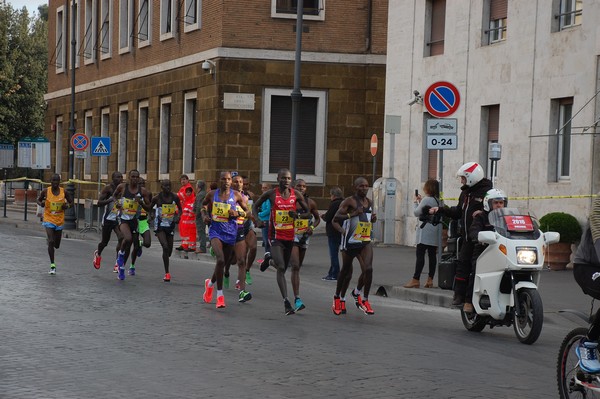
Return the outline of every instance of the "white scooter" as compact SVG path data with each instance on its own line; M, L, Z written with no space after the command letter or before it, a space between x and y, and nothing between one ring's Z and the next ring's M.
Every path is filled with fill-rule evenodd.
M479 243L489 244L477 260L472 302L475 311L471 313L461 312L462 321L467 331L480 332L488 325L492 328L496 326L514 326L515 333L520 342L532 345L539 337L543 323L543 306L537 288L544 262L544 247L559 241L560 235L556 232L542 233L534 216L527 210L512 208L500 208L489 212L489 221L496 231L483 231L478 234Z

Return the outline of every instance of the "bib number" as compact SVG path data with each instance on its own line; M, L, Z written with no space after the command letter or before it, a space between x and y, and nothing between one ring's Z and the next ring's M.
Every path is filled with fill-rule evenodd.
M356 240L364 242L368 242L371 241L371 228L372 224L369 222L361 222L359 221L357 226L352 237Z
M163 204L161 207L161 213L162 219L170 222L174 219L176 206L175 204Z
M288 211L277 210L276 212L275 210L275 229L278 230L286 230L293 229L294 227L294 221L290 216Z
M54 214L58 213L63 211L63 202L50 202L50 212Z
M216 222L229 222L229 216L230 204L226 203L218 202L214 202L212 206L212 220Z
M139 206L139 204L134 199L124 198L123 203L123 208L122 206L123 212L124 214L133 216L137 213Z
M295 219L294 222L295 234L298 235L302 235L307 232L307 231L309 227L309 220L307 219Z

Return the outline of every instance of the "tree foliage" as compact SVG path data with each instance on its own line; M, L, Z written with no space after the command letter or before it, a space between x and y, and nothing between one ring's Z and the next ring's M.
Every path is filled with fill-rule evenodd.
M39 15L30 16L26 8L19 10L13 9L11 5L0 2L0 141L7 141L15 144L20 138L25 136L36 137L44 135L44 123L45 103L43 97L47 89L47 17L48 13L47 4L38 8Z

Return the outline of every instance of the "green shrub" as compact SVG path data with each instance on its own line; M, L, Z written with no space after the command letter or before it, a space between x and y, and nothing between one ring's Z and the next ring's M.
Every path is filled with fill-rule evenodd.
M575 217L569 214L561 212L554 212L545 215L539 220L540 226L540 230L543 232L552 231L560 233L560 242L573 244L572 243L578 242L581 236L582 232L581 226Z

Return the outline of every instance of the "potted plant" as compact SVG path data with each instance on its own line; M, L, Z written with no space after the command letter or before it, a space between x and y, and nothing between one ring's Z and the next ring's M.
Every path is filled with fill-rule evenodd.
M543 232L552 231L560 233L560 239L559 243L551 244L545 251L545 264L552 270L564 270L570 261L572 244L578 242L581 236L582 232L581 226L575 217L567 213L561 212L553 212L543 216L539 221L540 225L540 230Z

